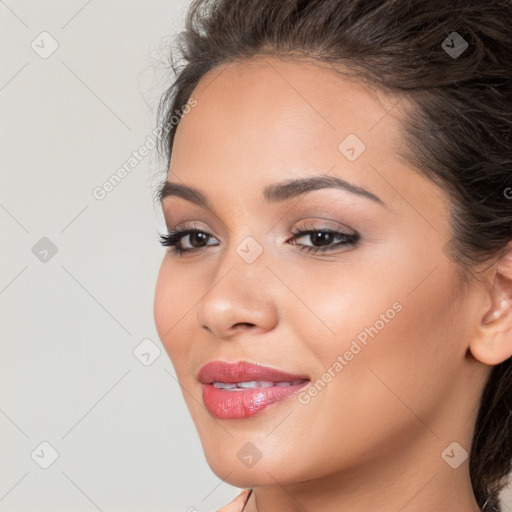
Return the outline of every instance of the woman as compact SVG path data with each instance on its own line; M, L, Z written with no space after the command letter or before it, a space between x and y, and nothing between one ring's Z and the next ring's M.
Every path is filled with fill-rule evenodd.
M168 247L157 281L154 307L157 330L172 362L211 469L226 482L245 490L222 511L266 512L311 511L496 511L511 468L512 242L512 6L509 1L361 0L196 0L189 9L186 28L179 41L184 63L160 104L161 142L167 158L167 176L158 193L168 229L161 242Z

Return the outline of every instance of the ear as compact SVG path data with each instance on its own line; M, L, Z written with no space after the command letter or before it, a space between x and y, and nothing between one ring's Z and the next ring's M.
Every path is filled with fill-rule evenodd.
M482 363L489 365L497 365L512 356L512 242L508 243L506 253L493 267L490 273L489 288L487 294L488 301L481 316L477 330L470 343L470 350L473 356Z

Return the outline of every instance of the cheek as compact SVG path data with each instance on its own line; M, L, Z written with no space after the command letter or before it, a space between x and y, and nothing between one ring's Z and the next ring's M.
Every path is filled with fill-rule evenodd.
M448 268L440 268L411 293L415 286L401 285L380 286L371 293L338 295L338 318L331 315L330 320L338 335L330 344L316 336L316 343L309 345L321 365L314 379L331 381L318 393L317 406L321 408L331 404L330 410L335 424L342 424L349 430L354 427L354 436L361 424L372 425L377 421L382 428L381 432L384 436L387 422L390 432L400 424L417 423L416 414L426 422L449 393L459 365L463 361L466 348L462 314L457 309L457 286L455 276ZM324 312L330 311L333 302L324 301ZM367 434L370 438L374 435L369 427ZM337 375L333 379L328 373Z
M307 458L320 474L327 465L339 466L341 460L350 461L359 460L392 450L400 450L400 443L417 435L433 435L429 428L440 433L436 426L436 413L445 403L464 353L464 329L461 329L462 319L454 321L456 310L456 285L453 273L441 269L416 291L409 293L413 286L394 285L376 287L373 293L340 293L339 289L327 297L318 294L315 313L336 331L336 335L324 334L328 330L313 316L296 310L295 324L298 337L305 344L310 355L310 367L314 368L313 383L318 391L301 401L295 418L302 417L316 433L319 440L332 439L328 457L316 458L316 454L326 449L323 445L312 443L305 448ZM300 438L303 428L297 420L297 428L288 424L288 436ZM279 439L265 441L277 443L272 449L279 449ZM329 418L329 422L317 422L320 417ZM312 324L318 326L314 335Z
M168 274L164 260L161 265L157 278L155 289L153 308L154 319L158 334L162 342L165 342L165 332L171 328L170 313L172 310L172 298L168 292L169 284L166 278Z
M164 258L159 271L155 288L153 311L155 324L159 337L173 364L179 361L186 351L190 344L183 341L188 337L183 330L187 325L187 310L191 315L194 302L186 293L187 289L181 282L180 278L173 269L167 258Z
M402 301L405 295L403 283L390 277L382 268L382 264L378 267L355 261L345 261L340 265L331 265L317 266L313 272L311 268L299 272L282 269L281 275L285 281L289 283L293 293L284 294L281 308L284 313L283 323L294 331L293 339L302 344L305 351L314 353L316 359L328 366L339 355L350 349L353 340L357 339L363 348L366 340L368 346L373 337L380 338L403 313ZM356 259L355 253L351 258Z
M412 405L419 399L426 406L447 391L449 380L464 357L466 330L461 312L457 306L460 294L456 270L442 258L436 263L422 265L412 258L397 262L390 258L388 264L361 265L358 271L337 271L315 272L314 279L295 279L294 290L296 296L290 297L288 307L283 308L288 316L286 323L294 328L295 339L300 340L305 352L312 355L310 367L316 380L324 377L331 383L325 387L340 390L350 403L368 404L373 403L379 408L391 400L398 401L393 392ZM360 404L354 413L365 414ZM333 373L340 377L332 378Z
M426 243L403 235L396 242L362 251L347 253L340 265L318 265L313 272L308 268L298 272L282 269L282 273L293 287L293 294L288 294L283 310L288 316L284 322L293 328L296 336L325 368L330 366L339 355L351 350L358 354L347 354L351 362L357 360L366 365L374 362L393 369L400 365L406 365L405 371L412 367L442 373L443 365L454 365L463 354L464 330L461 312L456 305L460 302L460 285L456 268L441 254L434 242ZM396 253L403 255L397 259Z

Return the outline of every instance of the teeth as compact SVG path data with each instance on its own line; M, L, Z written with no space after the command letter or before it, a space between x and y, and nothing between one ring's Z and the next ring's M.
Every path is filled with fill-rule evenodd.
M218 388L223 389L227 389L236 388L238 384L234 383L230 383L214 382L213 385Z
M283 387L300 384L306 381L302 379L291 382L284 382L262 381L249 381L234 383L213 382L212 384L217 388L232 391L240 391L246 389L264 388L276 386L279 387Z
M274 383L270 381L246 381L248 382L243 382L237 383L238 387L247 388L265 387L269 387L273 386Z

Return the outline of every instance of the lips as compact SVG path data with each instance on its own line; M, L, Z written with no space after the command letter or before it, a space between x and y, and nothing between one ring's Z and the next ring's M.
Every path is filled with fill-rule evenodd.
M203 400L208 411L218 419L237 419L250 417L272 404L287 399L311 381L306 374L293 374L276 369L245 362L229 363L218 361L214 361L203 366L197 374L198 381L202 383L203 391Z
M215 361L205 364L199 371L197 377L199 382L207 384L215 382L231 383L255 381L286 382L293 382L298 380L309 379L308 375L300 374L291 374L277 369L249 363L244 361L235 363L227 363L220 361Z

